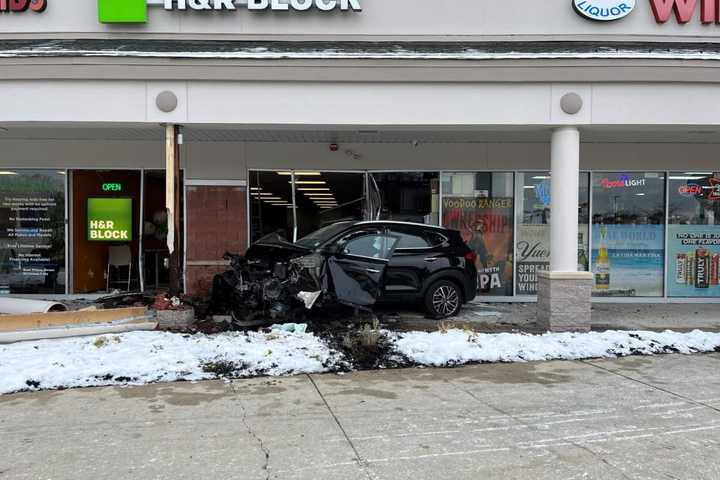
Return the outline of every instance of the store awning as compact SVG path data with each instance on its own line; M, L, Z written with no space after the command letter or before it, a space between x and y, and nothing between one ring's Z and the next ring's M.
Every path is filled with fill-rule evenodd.
M720 43L678 43L630 42L618 43L596 42L410 42L315 42L259 41L193 41L187 40L81 39L73 40L3 40L0 44L0 58L67 57L175 58L182 59L323 59L466 60L595 59L655 59L678 60L720 60Z

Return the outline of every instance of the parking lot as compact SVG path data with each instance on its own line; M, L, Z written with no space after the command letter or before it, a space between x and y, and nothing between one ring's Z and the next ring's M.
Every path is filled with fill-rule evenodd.
M436 478L473 479L720 479L720 382L717 376L720 354L688 356L635 357L609 361L565 362L483 365L444 370L426 369L363 372L346 375L316 375L285 378L173 384L31 393L0 397L0 429L3 433L3 448L0 454L0 479L234 478L247 479L414 479Z

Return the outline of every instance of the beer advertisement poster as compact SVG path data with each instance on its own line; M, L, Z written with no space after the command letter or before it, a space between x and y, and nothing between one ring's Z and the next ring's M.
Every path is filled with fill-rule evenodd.
M626 297L631 296L646 297L663 295L664 250L664 226L651 224L638 225L626 224L593 224L592 260L594 279L593 295Z
M712 225L668 225L668 296L679 297L703 297L718 296L720 292L719 278L720 260L720 226Z
M513 199L502 197L477 198L469 197L445 197L443 201L443 225L447 228L455 229L461 232L463 238L477 254L478 281L480 293L493 296L507 296L513 294Z

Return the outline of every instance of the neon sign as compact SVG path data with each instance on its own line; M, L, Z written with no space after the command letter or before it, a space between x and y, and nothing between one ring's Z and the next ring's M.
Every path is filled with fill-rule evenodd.
M600 185L604 188L610 189L613 188L629 188L642 187L646 185L646 179L632 179L627 175L621 175L618 180L611 180L607 178L603 178L600 182Z

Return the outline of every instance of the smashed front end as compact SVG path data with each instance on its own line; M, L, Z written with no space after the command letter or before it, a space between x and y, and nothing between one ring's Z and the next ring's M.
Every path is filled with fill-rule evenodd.
M256 326L276 322L297 321L308 310L323 304L323 292L328 291L325 272L326 264L323 256L308 249L288 242L278 235L274 234L262 238L250 247L245 256L226 254L225 258L230 260L231 269L215 277L212 292L212 309L215 314L231 315L233 326L242 327Z

